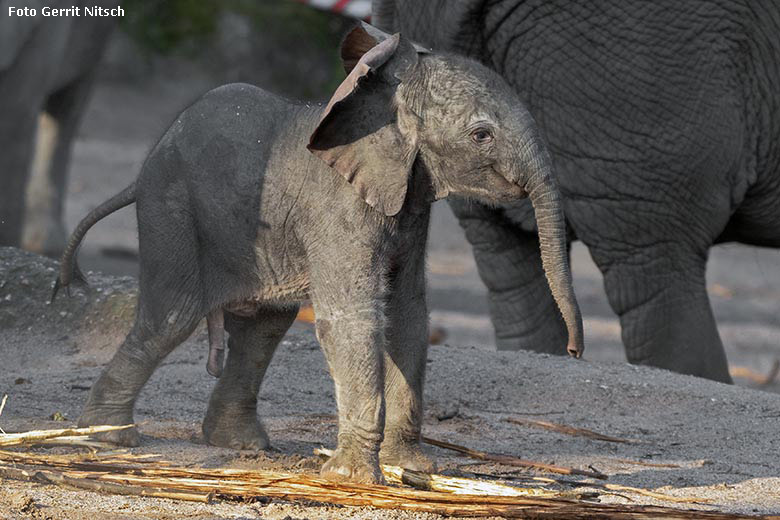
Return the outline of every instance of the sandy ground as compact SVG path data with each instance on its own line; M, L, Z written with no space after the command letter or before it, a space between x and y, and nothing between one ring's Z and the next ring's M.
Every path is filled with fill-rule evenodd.
M445 345L431 347L426 393L425 434L476 448L586 469L590 466L610 474L609 482L661 490L671 494L712 498L717 509L746 513L780 513L780 381L758 392L745 379L732 386L625 364L618 323L604 296L601 277L583 246L575 245L572 257L576 288L585 316L587 351L584 361L530 354L495 352L485 297L468 246L446 204L436 203L429 247L431 322L447 331ZM136 407L144 442L140 452L162 453L171 461L217 466L280 468L297 471L317 470L312 448L335 445L333 388L311 330L298 324L281 346L261 390L258 410L269 429L275 451L257 454L204 446L199 427L214 380L205 373L205 337L202 329L164 362L146 387ZM45 306L45 279L53 276L53 264L28 257L21 270L8 271L7 257L0 258L0 392L10 395L0 426L8 431L64 425L48 419L58 411L71 423L77 418L89 388L122 339L129 304L123 295L135 282L89 276L95 286L118 287L116 295L102 297L84 319L79 298ZM150 81L140 85L99 84L75 150L67 212L68 227L72 229L86 212L135 178L146 153L177 112L208 87L209 81L196 79L178 83ZM780 251L729 245L713 249L708 275L713 306L731 363L764 372L780 354ZM5 481L0 485L0 518L366 518L434 518L429 515L269 503L200 505L67 491L47 486ZM128 208L107 219L91 231L81 254L83 268L133 276L138 267L134 209ZM572 437L505 422L506 418L538 418L643 441L639 444L623 445ZM446 473L478 472L523 478L528 473L510 474L508 468L489 465L458 467L471 462L434 448L427 449ZM650 499L622 493L602 500L657 503ZM664 469L626 462L619 459L675 465ZM34 501L35 507L22 510L26 497Z

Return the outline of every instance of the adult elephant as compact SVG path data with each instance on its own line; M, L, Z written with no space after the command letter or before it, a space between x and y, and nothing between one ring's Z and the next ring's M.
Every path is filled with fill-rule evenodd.
M374 0L374 23L385 30L400 30L420 43L477 57L506 77L530 108L549 144L562 189L571 239L583 240L603 274L609 303L620 319L628 361L729 382L727 363L705 287L705 267L710 246L725 241L780 247L780 50L780 7L775 3L732 0L656 0L601 0L595 3L560 0ZM566 337L563 321L554 317L554 303L544 283L532 210L528 204L493 209L475 203L452 205L473 247L480 274L489 289L490 306L499 348L562 352Z
M51 255L59 254L64 246L65 235L62 218L67 172L72 143L94 80L96 68L116 19L111 17L86 17L83 6L116 7L119 0L89 1L58 0L54 1L32 0L21 5L10 0L0 0L0 176L2 183L0 194L0 246L21 246L25 220L26 192L31 172L34 180L27 217L30 221L24 243L30 249ZM81 17L54 17L42 15L43 6L54 8L81 7ZM23 17L9 14L9 7L25 7L37 9L37 15Z

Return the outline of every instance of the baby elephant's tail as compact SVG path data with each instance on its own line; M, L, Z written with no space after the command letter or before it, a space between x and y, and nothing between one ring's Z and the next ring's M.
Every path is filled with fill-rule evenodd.
M55 282L51 298L52 303L60 288L64 287L69 290L70 283L74 281L86 285L86 280L77 263L76 254L81 242L88 231L94 224L110 214L135 202L136 198L135 193L136 185L135 181L119 193L103 203L86 215L77 226L69 238L61 259L59 276Z

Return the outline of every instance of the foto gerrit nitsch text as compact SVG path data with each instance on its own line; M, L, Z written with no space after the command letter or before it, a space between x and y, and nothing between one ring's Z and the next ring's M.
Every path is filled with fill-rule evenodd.
M8 6L8 17L16 16L21 17L34 17L40 15L46 17L123 17L125 14L124 9L120 6L109 8L98 6L86 7L88 6L73 6L66 8L53 8L49 6L45 6L39 9L28 7L24 7Z

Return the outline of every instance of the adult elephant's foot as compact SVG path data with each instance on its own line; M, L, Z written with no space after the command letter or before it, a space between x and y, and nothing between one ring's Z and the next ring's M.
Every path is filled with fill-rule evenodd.
M47 215L35 217L28 216L28 221L25 225L23 235L22 247L27 250L53 258L59 258L66 245L67 234L62 224Z
M134 423L132 410L110 410L94 406L88 406L82 413L78 421L78 426L83 427L103 425L114 425L118 426L132 424ZM132 447L140 446L140 436L136 427L134 427L120 430L99 433L94 435L98 440L123 446Z
M321 473L323 477L335 480L347 480L360 483L375 484L384 484L384 479L380 470L377 454L369 451L361 447L346 447L337 449L332 457L322 466Z
M258 419L254 409L238 411L224 410L219 411L210 406L203 423L202 428L204 438L209 445L242 450L251 450L260 451L268 449L270 445L268 436L263 426Z
M690 245L696 243L697 237L675 240L673 236L658 242L658 246L648 244L631 257L616 261L609 250L592 249L593 258L604 274L606 293L612 307L619 315L627 358L630 363L647 365L731 384L726 356L717 328L706 287L706 255ZM670 230L676 225L676 221L667 225Z
M419 471L429 473L435 472L436 466L434 462L423 453L419 443L402 440L386 436L385 440L382 444L379 456L381 464L396 466L406 469Z

